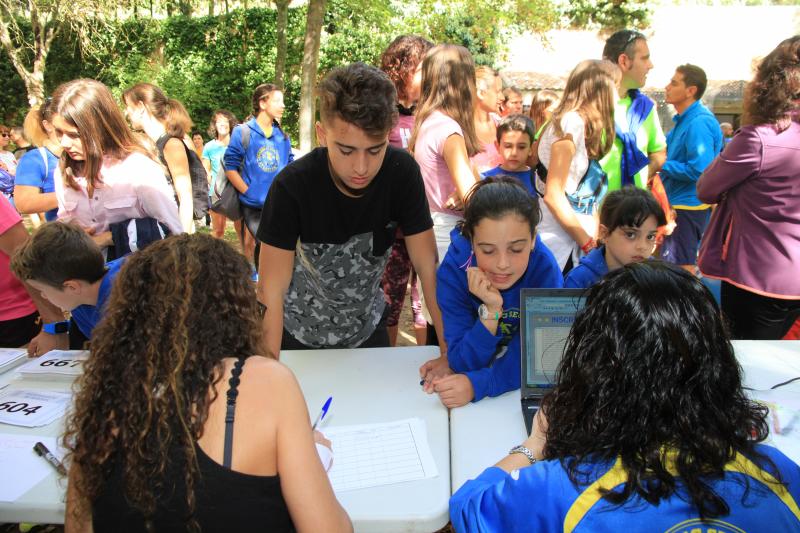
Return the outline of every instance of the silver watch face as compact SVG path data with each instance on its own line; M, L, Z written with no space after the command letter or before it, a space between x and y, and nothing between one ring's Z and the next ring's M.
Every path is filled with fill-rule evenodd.
M489 315L489 311L486 305L485 304L481 304L478 309L479 317L482 319L488 319Z

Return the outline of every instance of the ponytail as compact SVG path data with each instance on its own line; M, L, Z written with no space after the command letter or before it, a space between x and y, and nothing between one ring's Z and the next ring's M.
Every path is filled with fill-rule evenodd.
M171 98L167 100L165 117L163 121L166 130L169 135L173 137L183 138L193 128L193 123L182 103L177 100Z

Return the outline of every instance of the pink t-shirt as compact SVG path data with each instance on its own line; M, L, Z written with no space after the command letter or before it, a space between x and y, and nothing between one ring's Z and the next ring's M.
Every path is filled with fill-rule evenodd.
M399 114L397 125L390 131L388 140L390 145L397 148L408 149L409 141L413 131L415 121L415 117L412 115L407 115Z
M9 268L10 258L0 250L0 321L14 320L35 313L36 308L29 295L22 284L11 272ZM21 218L5 196L0 195L0 236L22 221Z
M130 219L151 217L166 225L173 234L182 233L183 229L178 216L178 209L172 188L167 182L163 167L142 153L134 152L121 161L105 157L100 172L101 184L95 189L93 197L88 197L86 177L75 177L79 190L67 186L64 182L60 169L56 169L54 181L58 202L58 219L73 220L83 227L93 229L97 235L108 230L110 224Z
M414 149L414 157L419 165L425 186L426 194L431 212L438 212L452 214L458 213L444 208L446 202L456 189L455 183L443 156L444 143L448 137L455 134L463 137L463 133L459 124L453 119L439 111L433 111L421 125Z
M482 144L482 150L473 156L470 160L475 168L481 173L493 169L504 162L497 149L496 144L493 142L491 143Z

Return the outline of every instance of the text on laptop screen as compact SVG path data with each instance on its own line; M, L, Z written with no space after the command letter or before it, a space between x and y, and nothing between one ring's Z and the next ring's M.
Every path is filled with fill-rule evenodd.
M525 301L526 311L526 347L527 368L526 383L528 387L536 387L548 388L553 386L557 367L561 360L565 343L578 310L584 306L585 298L573 295L565 296L528 296Z

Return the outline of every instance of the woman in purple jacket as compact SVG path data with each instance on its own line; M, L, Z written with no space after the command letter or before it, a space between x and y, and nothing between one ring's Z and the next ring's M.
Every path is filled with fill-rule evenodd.
M699 266L704 276L722 280L721 298L722 309L731 321L734 337L750 339L781 339L800 314L800 34L784 41L763 60L746 91L744 125L720 155L706 170L697 183L698 198L705 203L718 203L700 249Z

